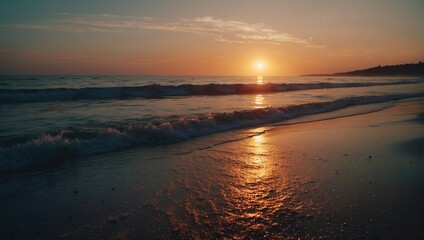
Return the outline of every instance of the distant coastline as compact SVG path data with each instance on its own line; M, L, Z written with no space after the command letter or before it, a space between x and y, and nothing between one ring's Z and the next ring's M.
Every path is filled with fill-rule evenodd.
M350 71L348 72L335 73L319 74L307 74L301 76L424 76L424 64L421 60L420 62L416 63L403 64L395 65L378 66L366 69Z

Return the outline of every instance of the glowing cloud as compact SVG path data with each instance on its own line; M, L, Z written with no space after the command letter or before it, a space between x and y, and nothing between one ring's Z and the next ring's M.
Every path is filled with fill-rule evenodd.
M209 16L193 18L184 18L174 22L167 22L157 21L149 17L142 17L126 16L106 14L85 15L65 14L56 14L57 18L48 21L36 23L21 23L4 25L1 27L18 28L24 28L54 31L77 32L127 32L142 29L192 33L213 38L216 41L238 43L267 43L272 44L291 43L302 44L307 46L311 45L310 40L302 39L280 31L266 27L263 23L249 23L241 21L220 19Z

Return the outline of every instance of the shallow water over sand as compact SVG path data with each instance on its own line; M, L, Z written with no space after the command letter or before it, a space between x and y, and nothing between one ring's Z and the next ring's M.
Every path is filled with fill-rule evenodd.
M282 126L265 126L257 128L236 130L198 138L194 141L147 148L143 147L96 156L2 177L0 184L0 196L2 212L2 228L0 233L3 238L49 238L80 239L141 238L283 238L287 239L308 238L371 238L394 239L407 236L411 239L418 239L424 235L420 227L423 221L423 150L412 152L404 149L405 142L423 139L423 124L417 113L423 112L423 104L405 102L397 107L370 114L325 121Z

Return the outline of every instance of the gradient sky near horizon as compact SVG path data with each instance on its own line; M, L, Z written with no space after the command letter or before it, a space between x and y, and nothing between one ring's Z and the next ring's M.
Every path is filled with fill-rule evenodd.
M261 60L267 65L263 75L295 75L313 73L331 73L382 65L416 62L424 59L424 0L366 0L351 1L329 0L316 1L294 0L160 0L119 1L115 0L66 0L62 1L48 0L1 0L0 5L0 75L14 74L19 75L217 75L258 75L257 70L253 66L256 61Z

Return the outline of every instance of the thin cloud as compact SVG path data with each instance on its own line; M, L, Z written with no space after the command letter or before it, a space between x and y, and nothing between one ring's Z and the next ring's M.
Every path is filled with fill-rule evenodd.
M153 64L157 63L166 62L170 60L156 59L150 59L142 58L138 56L130 57L119 57L84 55L71 54L67 53L51 52L47 52L28 50L1 49L0 49L0 62L3 60L7 60L13 57L23 59L37 59L50 61L73 62L82 62L87 63L92 62L96 63L101 62L109 62L127 64L134 64L138 65L143 64Z
M186 18L173 22L156 21L150 17L144 17L124 16L108 14L82 15L70 14L56 14L57 18L52 20L36 23L26 23L3 25L3 27L16 28L24 28L42 30L72 32L127 32L137 30L155 30L190 33L205 36L221 42L242 43L267 43L272 44L291 43L300 44L310 47L317 47L310 39L304 39L267 27L262 23L249 23L241 21L220 19L209 16L193 18Z

